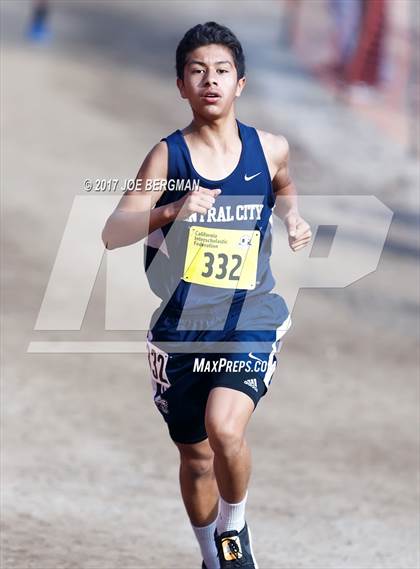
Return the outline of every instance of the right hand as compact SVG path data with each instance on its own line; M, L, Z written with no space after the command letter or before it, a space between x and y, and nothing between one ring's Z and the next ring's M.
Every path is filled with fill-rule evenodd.
M221 189L215 189L211 190L200 186L198 190L192 190L187 193L188 194L176 202L178 211L177 218L181 220L187 218L194 213L205 214L214 205L216 198L221 194Z

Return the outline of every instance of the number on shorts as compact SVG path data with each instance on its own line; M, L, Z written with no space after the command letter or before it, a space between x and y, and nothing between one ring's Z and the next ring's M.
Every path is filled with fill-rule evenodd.
M162 386L161 390L162 392L169 388L171 384L168 379L166 372L166 367L168 359L168 354L154 345L147 341L148 353L148 360L152 375L152 381L156 384L160 384ZM155 384L153 387L157 387Z

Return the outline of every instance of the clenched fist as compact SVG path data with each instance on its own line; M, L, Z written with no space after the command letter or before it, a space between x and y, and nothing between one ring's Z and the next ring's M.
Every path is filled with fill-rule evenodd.
M187 218L194 213L205 214L214 204L217 197L221 194L221 189L215 189L211 190L200 186L198 190L191 190L186 195L175 203L177 206L177 219L181 220Z
M285 225L288 232L289 246L295 252L307 246L313 236L309 225L298 213L291 213L284 218Z

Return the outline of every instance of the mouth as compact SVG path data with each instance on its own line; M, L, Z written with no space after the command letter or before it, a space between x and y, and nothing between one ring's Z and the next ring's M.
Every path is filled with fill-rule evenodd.
M221 95L215 92L209 91L201 95L201 99L207 103L213 104L217 102L221 99Z

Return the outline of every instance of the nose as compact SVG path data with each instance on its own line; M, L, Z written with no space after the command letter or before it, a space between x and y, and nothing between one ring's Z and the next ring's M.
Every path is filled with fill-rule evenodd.
M208 70L208 71L205 77L205 85L207 86L214 85L218 85L216 72L212 70Z

